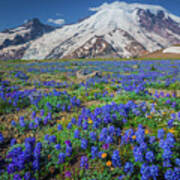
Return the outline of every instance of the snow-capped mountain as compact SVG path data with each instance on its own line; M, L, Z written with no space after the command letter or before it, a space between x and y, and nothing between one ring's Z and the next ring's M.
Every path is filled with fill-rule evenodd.
M55 28L48 25L44 25L36 18L33 19L28 21L24 24L16 28L11 29L7 29L2 32L0 32L0 59L19 59L23 57L25 51L28 47L32 41L42 36L44 34L53 31Z
M168 12L167 10L160 6L148 5L134 3L132 4L128 4L124 2L115 2L110 4L106 3L97 8L90 8L90 10L95 12L93 15L75 24L66 25L61 28L58 28L35 39L28 42L27 46L25 42L20 55L22 59L45 59L68 58L81 58L104 57L126 57L137 56L148 52L152 52L159 49L167 47L173 44L180 44L180 18ZM9 49L14 48L14 50L19 49L18 45L12 45L10 46L1 48L0 53L9 52ZM0 38L3 39L1 33L0 34ZM0 45L3 42L0 39Z

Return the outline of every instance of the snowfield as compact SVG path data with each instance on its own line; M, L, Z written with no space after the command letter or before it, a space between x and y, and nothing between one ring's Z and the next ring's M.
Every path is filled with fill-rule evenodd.
M163 50L163 53L173 53L180 54L180 47L176 46L172 46L172 47L167 48Z

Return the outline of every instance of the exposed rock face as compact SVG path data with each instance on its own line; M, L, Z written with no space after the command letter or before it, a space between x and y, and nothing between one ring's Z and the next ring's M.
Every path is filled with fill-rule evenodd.
M34 19L19 27L18 28L6 30L0 33L0 59L38 59L36 60L47 59L74 58L92 58L99 57L103 58L118 57L134 57L144 55L167 47L173 44L180 44L180 18L170 13L165 9L159 6L141 4L133 3L135 4L130 4L122 2L115 2L110 4L106 3L106 4L96 8L92 8L96 13L82 20L75 24L67 25L55 29L49 26L41 24L38 19Z
M16 59L22 59L23 56L26 49L27 49L26 45L20 45L18 46L12 46L5 48L0 51L0 60L13 59L13 60Z
M173 35L176 34L180 36L180 24L176 22L170 17L166 17L165 13L161 10L158 11L156 15L155 15L148 10L139 9L137 13L139 17L139 19L140 25L148 31L151 32L155 32L155 33L160 35L163 37L168 39L171 43L178 44L180 43L180 41L179 37Z
M114 48L105 40L103 36L102 37L98 36L96 36L89 40L84 44L73 52L72 53L65 56L62 58L86 58L103 57L120 57Z

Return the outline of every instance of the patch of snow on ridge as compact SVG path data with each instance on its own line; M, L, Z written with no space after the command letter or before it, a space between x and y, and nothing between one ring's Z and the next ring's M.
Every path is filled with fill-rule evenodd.
M163 50L163 53L171 53L180 54L180 45L179 47L177 46L173 46L168 48L167 48Z

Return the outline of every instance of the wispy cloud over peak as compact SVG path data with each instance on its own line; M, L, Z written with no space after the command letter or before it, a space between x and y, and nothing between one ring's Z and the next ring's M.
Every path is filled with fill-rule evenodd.
M65 20L63 19L54 19L50 18L49 17L48 22L51 23L58 25L61 25L65 23Z

